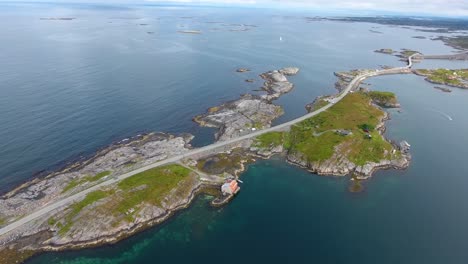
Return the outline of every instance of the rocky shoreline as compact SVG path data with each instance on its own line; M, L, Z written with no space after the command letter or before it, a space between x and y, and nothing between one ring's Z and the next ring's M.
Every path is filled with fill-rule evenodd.
M191 172L162 197L159 203L138 202L122 211L119 206L123 197L130 200L133 193L150 188L149 183L143 184L126 189L117 183L92 193L101 196L91 202L80 205L83 201L59 209L42 218L31 221L0 238L0 254L8 256L4 263L15 261L22 261L39 252L86 248L115 243L125 238L166 220L175 213L189 206L196 195L214 187L218 189L223 180L232 177L238 178L248 164L258 158L267 159L276 154L282 154L287 162L321 175L347 175L354 173L358 175L355 179L360 180L367 179L376 169L391 168L402 169L408 167L409 161L404 155L401 160L384 160L378 163L370 163L360 166L356 165L342 157L338 148L332 158L324 162L315 163L307 162L297 153L289 152L282 145L258 146L255 140L248 140L243 147L216 154L194 161L185 161L183 167L190 168ZM77 162L64 169L26 183L2 196L0 200L0 219L6 224L45 205L54 202L97 184L105 180L169 157L185 153L191 149L190 141L194 138L189 133L177 136L160 133L149 133L130 139L125 139L99 151L88 159ZM283 109L271 102L294 88L286 76L296 75L300 69L291 67L269 72L260 75L265 81L262 88L267 93L259 96L247 94L238 99L209 109L205 114L195 117L194 121L203 126L209 126L218 128L215 138L220 141L236 137L270 126L272 121L283 113ZM217 199L211 205L219 206L229 202L233 197L221 197L219 191L215 191ZM351 77L361 71L352 71L351 74L344 73L336 74L342 82L350 81ZM380 122L378 129L383 134L386 115ZM168 173L173 173L169 169L159 168ZM318 105L322 100L316 99Z
M459 70L450 70L446 69L430 70L419 69L411 71L416 75L425 77L424 79L428 82L433 84L444 85L452 87L464 89L468 89L468 70L463 69Z
M167 219L176 212L188 206L197 194L213 186L217 189L223 181L223 176L200 177L199 173L192 172L189 181L170 191L159 206L147 204L138 212L133 208L110 217L107 205L115 204L121 198L114 193L121 193L120 187L115 184L89 194L82 201L52 212L44 218L31 221L0 238L0 254L9 256L5 263L22 261L34 254L45 251L55 251L98 246L116 242ZM177 136L161 133L140 134L134 138L124 139L98 151L87 159L80 159L57 171L25 183L0 197L0 225L4 225L36 210L44 205L52 203L111 178L166 158L182 154L190 150L193 136L187 133ZM206 116L199 116L193 119L208 126L216 126L220 128L216 138L220 140L240 135L234 128L245 127L247 132L271 126L271 121L283 113L282 108L271 103L272 99L265 96L243 95L240 99L226 103L219 107L211 108ZM293 85L280 76L293 75L298 72L298 68L286 68L281 70L266 73L264 89L272 88L267 94L277 98L282 94L290 91ZM94 194L105 194L76 212L72 209ZM246 160L242 159L232 174L237 175L244 170L244 163L253 159ZM147 185L142 185L131 192L147 188ZM107 219L104 221L90 221L85 219Z
M205 114L196 116L193 120L201 126L208 127L213 127L218 129L214 137L218 141L224 141L244 135L248 134L254 131L270 127L272 121L280 116L284 113L281 107L273 104L272 101L279 98L282 95L289 92L293 89L293 84L289 82L286 76L291 76L295 75L299 72L299 68L289 67L278 70L267 72L260 75L265 81L262 88L268 94L257 96L258 95L245 94L239 99L222 104L222 105L209 108ZM236 72L245 72L247 69L240 68Z
M150 133L112 145L100 151L89 159L72 164L69 168L53 173L41 179L36 179L19 187L4 195L0 200L0 217L5 224L48 204L52 203L79 191L94 185L109 177L127 172L165 158L183 153L190 149L189 141L194 137L187 134L180 136L158 133ZM162 208L149 207L155 211L142 217L136 217L134 221L123 225L109 226L109 220L117 219L117 215L111 218L107 211L85 209L73 218L73 227L70 227L70 231L60 232L65 224L58 219L65 219L69 213L68 206L52 212L47 216L30 222L5 235L0 237L0 253L9 252L8 256L12 255L12 259L6 259L0 263L10 263L17 260L23 261L22 256L27 257L31 254L22 254L22 252L32 252L36 253L44 251L72 249L101 245L118 241L134 233L165 220L176 211L187 207L198 192L207 184L197 181L192 182L189 186L190 193L183 198L172 199ZM95 221L85 221L85 217L93 219L106 219L107 222ZM96 207L100 205L99 201L90 205L90 207ZM104 175L100 178L92 177L93 174ZM97 214L93 218L87 214ZM112 185L109 190L118 188ZM10 254L16 250L18 254ZM108 172L103 174L103 170Z
M312 173L327 176L345 176L353 174L355 179L362 180L368 180L377 170L386 169L396 169L401 170L406 169L409 165L411 158L409 154L403 154L400 159L382 160L379 162L371 162L360 166L355 164L347 159L340 150L340 146L337 146L332 157L328 160L317 162L309 162L299 153L289 152L281 146L273 146L270 148L265 148L251 147L249 150L259 157L266 159L270 158L272 155L277 154L284 156L286 161L291 164L302 168ZM381 119L377 129L382 137L385 130L385 123L389 118L388 114L384 114L386 115ZM398 146L392 142L393 149L398 149Z

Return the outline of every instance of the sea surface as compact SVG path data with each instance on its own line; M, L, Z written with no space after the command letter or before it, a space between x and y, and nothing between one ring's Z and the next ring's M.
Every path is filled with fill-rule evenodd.
M57 168L74 159L88 155L118 140L145 132L191 133L195 135L194 146L201 146L213 142L213 130L198 127L191 119L208 108L239 97L242 93L256 93L262 83L257 74L287 66L298 66L302 71L291 79L296 88L276 102L285 108L285 114L274 123L281 123L305 114L304 106L319 95L335 93L333 72L362 68L377 68L382 65L399 66L405 64L396 57L372 52L379 48L413 49L429 54L447 54L455 51L441 42L428 39L440 35L405 28L364 23L349 23L322 21L309 22L304 18L321 14L311 12L275 10L153 6L114 7L90 5L0 4L2 20L0 50L0 191L4 192L33 177L36 172ZM386 137L395 140L407 140L412 146L413 161L409 169L381 171L365 184L365 192L353 195L347 191L349 179L344 177L321 177L287 164L279 158L253 163L242 176L242 192L226 207L215 209L208 206L209 197L199 197L190 208L179 213L170 221L111 246L70 252L46 253L31 259L28 263L215 263L450 263L468 263L468 184L466 154L468 123L466 112L468 91L453 88L453 93L442 93L416 75L398 75L373 78L366 81L372 89L396 92L402 105L401 113L390 109L392 119L388 123ZM426 61L415 67L467 68L467 62ZM74 20L40 20L52 17L74 17ZM180 30L201 30L203 34L182 34ZM234 72L239 67L250 68L251 72L242 74ZM253 85L243 81L255 77ZM427 36L426 40L412 36Z

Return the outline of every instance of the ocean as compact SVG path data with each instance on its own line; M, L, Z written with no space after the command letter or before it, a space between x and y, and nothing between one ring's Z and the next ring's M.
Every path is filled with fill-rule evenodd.
M298 66L302 71L291 79L296 89L275 102L284 107L285 113L275 125L305 114L304 106L320 95L335 93L333 72L362 68L405 65L397 57L372 52L379 48L413 49L429 54L449 54L454 50L430 38L439 34L404 28L365 23L349 23L322 21L308 22L305 17L318 15L301 11L267 10L239 8L144 6L115 7L88 5L26 5L0 4L2 19L0 50L0 124L0 191L5 192L43 170L53 170L76 158L89 155L115 141L145 132L193 133L195 147L214 142L213 129L200 128L191 120L194 116L205 112L207 108L238 98L242 93L256 93L262 83L258 75L263 72L288 66ZM71 252L46 253L33 258L27 263L138 263L167 262L176 263L197 262L344 263L467 263L468 207L463 201L468 199L465 154L468 141L464 136L468 130L468 118L464 113L468 92L454 88L452 93L442 93L416 75L379 76L366 81L372 89L396 92L402 106L401 113L391 110L386 135L390 139L408 141L412 146L413 161L406 171L380 171L365 183L365 191L357 194L348 193L348 178L318 176L287 164L279 158L253 163L242 175L242 191L230 204L218 209L208 207L209 197L199 197L190 208L179 213L167 222L114 245ZM466 68L466 62L426 61L415 67ZM183 34L182 30L200 30L202 34ZM247 73L236 73L241 66L252 70ZM70 17L74 20L49 20L57 17ZM255 83L244 82L254 77ZM427 36L426 40L412 36Z

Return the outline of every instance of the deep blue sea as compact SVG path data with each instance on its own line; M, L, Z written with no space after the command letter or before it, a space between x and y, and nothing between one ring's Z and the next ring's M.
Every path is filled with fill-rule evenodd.
M305 16L321 15L312 12L275 10L153 6L112 7L88 5L16 4L0 4L1 27L0 34L0 191L4 192L42 170L53 169L123 138L150 131L177 133L189 132L195 135L194 146L203 146L213 141L213 130L199 128L191 119L208 108L239 97L242 93L253 93L261 86L260 73L286 66L300 66L301 72L291 79L296 88L276 102L285 108L285 115L274 122L280 123L305 114L304 106L319 95L335 93L333 72L361 68L377 68L382 65L404 65L396 57L372 52L379 48L414 49L426 53L452 53L451 48L429 38L440 34L366 23L307 22ZM364 193L352 194L347 191L349 179L313 175L277 159L255 162L243 175L242 191L232 203L220 209L209 208L206 197L199 197L193 205L166 223L112 246L71 252L47 253L33 258L30 263L216 263L468 263L468 163L464 161L467 153L468 118L466 114L468 91L453 89L453 93L442 93L416 75L379 77L366 81L375 89L396 92L402 105L402 112L391 111L386 137L397 140L407 139L412 146L413 162L407 171L381 171L366 183ZM425 61L416 67L467 68L467 62ZM51 17L74 17L71 21L39 19ZM179 30L201 30L202 34L181 34ZM251 72L243 74L234 72L239 67L251 68ZM255 25L248 31L237 31L239 25ZM243 82L249 78L257 79L253 84ZM417 39L412 36L425 36L429 39Z

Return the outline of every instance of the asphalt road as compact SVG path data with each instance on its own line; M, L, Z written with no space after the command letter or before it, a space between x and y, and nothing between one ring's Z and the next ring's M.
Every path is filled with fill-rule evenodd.
M47 214L66 205L82 199L89 193L99 189L130 177L141 172L157 167L177 162L182 159L206 152L213 151L219 148L248 139L254 138L263 134L274 131L281 131L295 124L317 115L325 111L343 99L349 92L358 87L361 82L367 78L380 75L403 73L412 67L412 57L416 54L408 58L408 65L404 67L393 68L384 70L377 70L356 76L340 94L336 97L327 105L319 109L300 117L282 124L269 128L261 130L236 138L227 141L217 142L207 146L191 150L184 154L165 159L127 173L111 178L96 185L65 198L44 206L36 211L19 219L0 229L0 236L5 234L29 222Z

